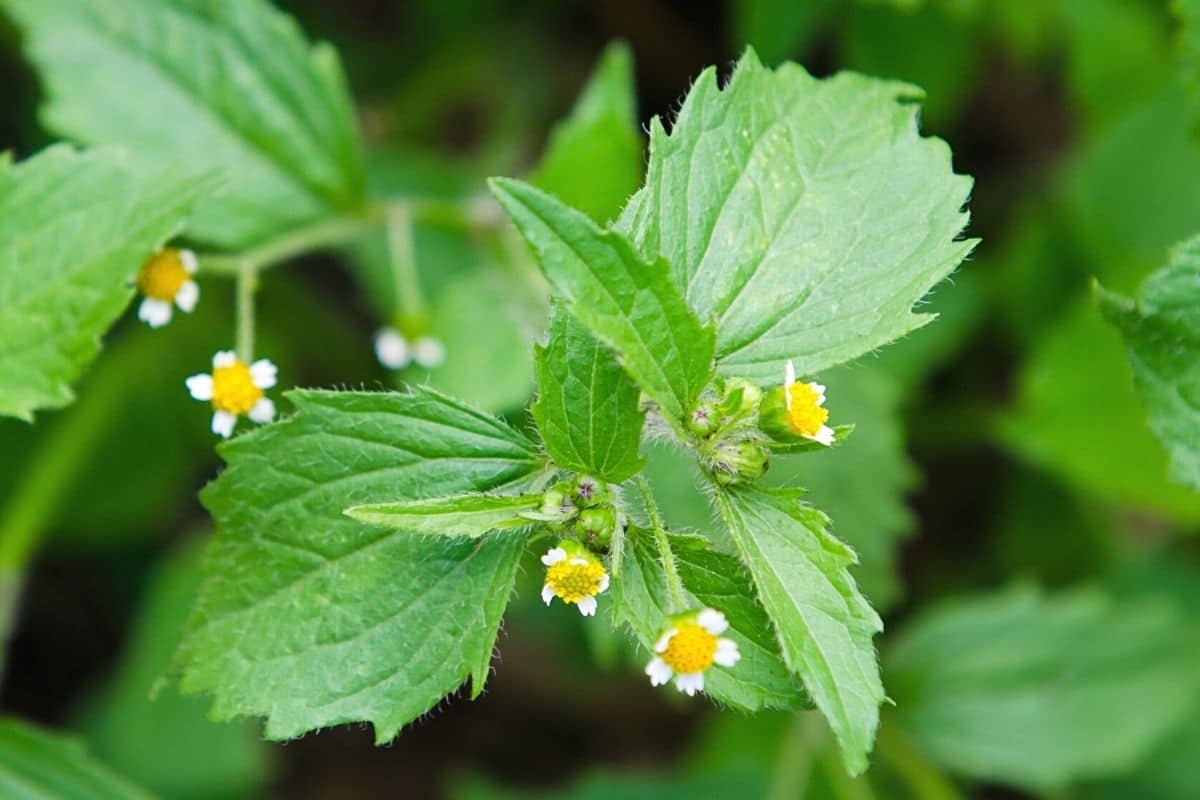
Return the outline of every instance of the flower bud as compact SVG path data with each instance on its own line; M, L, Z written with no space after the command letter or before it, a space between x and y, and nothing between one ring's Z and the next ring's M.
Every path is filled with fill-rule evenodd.
M610 498L606 485L601 481L593 477L584 475L577 478L573 488L575 502L582 507L589 507L602 504Z
M579 530L585 535L589 542L598 546L607 546L610 541L615 530L617 520L615 508L609 506L585 509L580 514L578 522Z
M711 435L719 427L721 416L716 407L713 403L705 401L700 403L687 418L687 428L690 433L701 438Z
M758 479L764 474L768 467L768 454L764 447L754 442L723 443L716 449L713 460L713 474L718 482L725 485L732 485Z
M548 520L555 519L566 519L573 515L576 509L564 492L554 489L545 491L542 497L542 503L538 512Z
M787 442L796 441L797 435L791 425L787 408L786 391L785 387L776 387L768 391L762 399L759 406L759 428L770 437L778 441Z
M751 414L759 404L763 397L762 389L756 384L748 380L740 378L730 378L725 381L725 390L721 409L725 415L737 418L742 418Z

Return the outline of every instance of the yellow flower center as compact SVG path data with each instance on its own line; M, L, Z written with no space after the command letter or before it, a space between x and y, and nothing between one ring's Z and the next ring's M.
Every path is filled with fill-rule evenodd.
M703 672L712 666L719 638L695 622L676 625L676 633L670 638L666 650L659 655L676 673L685 674Z
M553 564L547 570L545 582L559 598L568 603L576 603L585 597L598 595L600 589L601 581L605 573L604 566L591 560L586 564L572 563L572 558Z
M181 286L191 277L184 265L178 249L164 248L148 258L142 267L137 279L137 286L143 295L149 298L166 302L173 302Z
M248 365L236 360L232 365L215 368L212 373L213 383L212 405L215 409L237 415L247 414L258 400L263 397L263 391L254 384Z
M818 404L820 396L810 383L798 383L793 384L788 390L790 405L787 412L790 424L797 433L807 436L815 436L828 419L829 415L828 410Z

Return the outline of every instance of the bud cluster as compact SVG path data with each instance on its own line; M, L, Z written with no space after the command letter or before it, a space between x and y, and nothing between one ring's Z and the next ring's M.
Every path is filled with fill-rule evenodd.
M738 377L717 381L717 398L703 398L689 416L687 422L688 431L695 437L695 443L701 454L704 465L714 480L723 485L730 485L757 480L768 469L769 453L758 430L759 406L763 398L762 388L750 381Z
M600 550L607 547L620 522L614 494L606 484L591 476L581 475L572 480L560 481L545 491L539 508L533 515L539 520L561 528L564 533L572 533L590 548Z

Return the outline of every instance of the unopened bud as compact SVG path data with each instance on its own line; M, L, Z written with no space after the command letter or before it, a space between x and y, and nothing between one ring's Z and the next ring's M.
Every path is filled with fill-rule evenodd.
M756 480L764 474L768 467L768 453L762 446L753 442L725 443L718 447L714 455L713 475L720 484L731 485Z

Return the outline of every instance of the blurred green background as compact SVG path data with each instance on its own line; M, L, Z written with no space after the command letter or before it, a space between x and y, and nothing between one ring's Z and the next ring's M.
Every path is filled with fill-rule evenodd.
M1117 335L1093 306L1090 279L1127 294L1166 258L1168 247L1200 230L1200 143L1170 3L1150 0L745 0L723 4L630 0L566 3L547 0L311 0L280 3L310 34L339 48L358 102L375 193L474 202L487 175L533 175L603 218L639 179L642 141L631 133L621 152L597 152L595 174L542 156L555 123L567 116L609 42L623 40L633 57L611 50L600 78L620 90L631 73L639 124L670 112L704 65L728 65L749 42L769 64L793 58L820 76L845 68L915 82L927 91L923 127L951 143L957 171L975 176L970 234L984 239L974 256L928 302L942 319L900 343L826 377L835 421L858 424L851 442L817 461L778 459L772 479L798 479L863 558L857 577L888 625L878 642L890 697L872 771L859 781L847 779L815 714L742 716L652 690L607 626L583 626L561 607L540 608L535 563L524 569L486 693L474 704L454 696L386 748L373 748L369 730L343 726L283 745L259 743L255 724L216 727L204 719L205 700L180 698L172 685L147 699L167 665L196 585L207 520L194 495L219 468L204 409L188 399L182 383L230 340L232 286L205 282L205 310L154 333L128 318L111 333L70 409L42 417L36 427L0 419L0 526L45 532L48 541L29 581L0 699L4 711L80 735L98 761L164 797L743 798L1200 798L1200 497L1166 480L1166 455L1147 431ZM416 229L416 253L429 328L448 346L445 366L409 374L519 422L532 387L532 343L541 332L544 298L510 237L431 214ZM283 384L390 386L397 380L374 362L370 337L391 316L395 289L379 263L380 240L341 254L309 257L267 274L260 297L260 349L280 365ZM22 56L17 31L0 19L0 147L24 157L52 141L37 125L38 81ZM686 458L654 450L651 474L673 524L708 530L712 518Z

